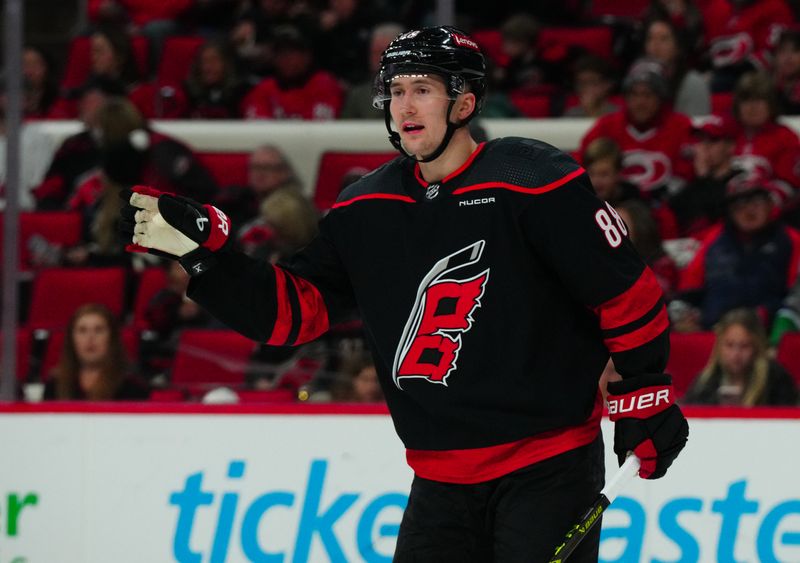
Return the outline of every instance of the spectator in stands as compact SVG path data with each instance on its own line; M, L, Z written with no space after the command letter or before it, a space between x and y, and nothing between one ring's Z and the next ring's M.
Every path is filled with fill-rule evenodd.
M720 21L708 20L711 63L713 68L711 80L711 92L731 92L740 78L746 73L767 68L770 60L770 53L780 28L792 25L794 19L790 8L785 0L730 0L727 13L720 13Z
M228 186L221 190L215 204L229 216L233 224L244 225L258 216L263 202L269 195L278 190L286 189L293 191L302 192L296 173L282 151L274 145L262 145L251 153L248 165L248 186Z
M741 173L730 180L726 189L726 203L727 219L725 223L709 230L697 254L682 272L679 288L683 299L701 308L700 328L709 329L728 311L742 307L757 308L765 323L770 323L797 276L800 263L800 234L773 217L774 205L766 179Z
M667 300L671 299L678 286L679 276L678 267L669 255L664 250L658 224L650 208L640 199L629 199L615 204L615 208L627 226L629 238L640 255L655 274Z
M149 128L145 119L134 105L127 98L108 99L98 114L97 133L100 149L100 164L105 164L103 158L113 158L112 166L125 170L125 179L153 186L162 191L193 197L203 196L212 199L216 196L217 186L209 172L197 159L189 147L174 139ZM70 209L81 210L96 202L100 189L99 175L95 173L87 178L76 190L67 205ZM131 159L126 162L124 157L127 153Z
M694 131L697 137L693 152L694 179L687 184L685 188L670 198L669 203L678 220L680 236L696 236L724 217L725 189L731 178L741 171L733 167L734 148L739 129L737 123L729 115L711 115L699 122Z
M619 110L618 105L609 100L615 85L614 74L611 64L603 58L593 55L586 55L577 61L573 69L572 80L574 93L577 99L577 104L567 108L564 113L564 117L599 117Z
M384 397L378 381L377 374L374 361L366 351L361 355L350 358L331 389L331 400L338 402L371 403L379 403L384 401Z
M709 114L711 110L711 99L709 86L705 78L698 72L688 67L688 53L690 49L688 41L668 17L652 18L645 24L644 35L643 55L658 61L663 65L675 111L688 115L696 116Z
M299 190L283 188L276 190L266 197L261 204L259 217L240 228L238 239L245 253L258 258L266 259L273 263L290 256L312 241L317 232L317 224L319 217L313 205Z
M45 389L45 398L63 400L120 401L146 399L148 395L147 387L131 373L122 343L119 323L113 313L102 304L87 304L78 308L72 316L68 325L63 349L58 363L49 377Z
M91 77L75 94L78 100L78 115L84 127L82 131L66 138L56 152L42 182L35 190L36 208L40 210L54 210L63 209L67 199L90 172L98 165L100 156L97 140L98 122L97 116L109 97L124 95L124 90L117 82L101 77Z
M297 27L284 27L276 31L274 41L274 57L275 75L259 83L244 99L244 113L247 118L330 120L337 117L341 109L343 97L343 92L335 77L329 73L315 68L314 54L310 40Z
M340 117L344 119L383 119L383 112L372 105L374 81L371 77L375 76L378 70L382 53L393 39L402 33L404 29L400 24L392 23L384 23L375 27L372 31L369 46L369 78L349 88L346 94L342 111Z
M784 114L791 115L800 115L800 28L794 27L782 30L775 51L774 76L780 104Z
M779 363L769 357L766 334L761 320L756 312L750 309L736 309L727 313L715 326L716 341L708 364L693 382L684 399L686 403L718 405L757 406L793 405L797 403L798 393L793 379Z
M640 59L631 66L623 82L624 108L617 112L600 117L581 141L581 153L585 152L589 144L597 138L606 137L615 141L623 151L623 178L638 186L646 200L663 199L667 193L675 192L690 179L692 174L691 163L686 157L685 153L691 142L691 123L688 117L672 110L669 104L669 88L661 63L650 59Z
M329 0L326 7L320 13L318 22L319 36L317 41L320 66L349 85L354 85L375 75L368 67L370 34L375 24L373 9L374 2L363 0Z
M241 117L241 103L249 87L239 76L232 53L227 43L219 41L208 41L199 49L188 78L183 84L188 106L188 114L189 118L208 119L233 119Z
M24 114L27 119L45 118L49 116L50 110L58 96L58 90L57 73L51 58L45 51L29 44L23 49L22 70L25 91L24 108Z
M501 30L503 41L503 51L510 58L507 67L495 67L496 75L493 80L502 91L509 92L522 89L527 90L544 90L554 87L563 83L562 74L554 65L542 59L538 46L540 24L534 17L526 13L519 13L508 18L503 25Z
M88 13L91 22L101 27L114 26L128 29L132 33L139 33L147 38L150 51L148 58L152 69L160 59L164 41L169 35L177 34L181 29L181 19L191 7L193 0L88 0Z
M657 19L665 19L676 29L683 38L685 63L689 65L693 65L703 49L704 41L703 35L705 30L704 13L698 3L688 0L651 0L650 5L646 11L643 18L645 22ZM704 0L703 7L708 4L724 2L727 0Z
M776 89L770 77L765 73L750 73L744 75L738 83L734 95L733 112L741 128L734 151L734 167L768 178L773 176L782 181L771 183L770 188L774 190L773 196L781 207L794 197L800 182L796 164L800 159L800 141L797 134L790 128L777 122L780 114Z
M595 191L598 197L614 206L619 202L630 199L642 199L638 187L622 178L622 152L618 144L610 138L600 137L589 143L581 155L583 165L589 175Z
M304 2L291 2L287 0L254 0L250 9L245 11L231 30L230 38L235 48L240 64L248 75L263 77L273 72L274 43L276 32L287 25L296 26L306 34L312 34L316 29L316 13Z

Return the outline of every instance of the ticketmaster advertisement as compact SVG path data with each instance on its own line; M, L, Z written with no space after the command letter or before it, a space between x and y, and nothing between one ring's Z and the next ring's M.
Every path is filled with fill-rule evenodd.
M390 562L412 474L405 464L403 449L386 415L22 413L0 413L0 563L283 562ZM601 547L601 562L800 562L800 419L700 419L692 419L689 445L665 478L654 483L633 479L605 515ZM603 422L609 452L611 424ZM616 460L608 455L609 473L616 469ZM544 519L556 507L541 507Z

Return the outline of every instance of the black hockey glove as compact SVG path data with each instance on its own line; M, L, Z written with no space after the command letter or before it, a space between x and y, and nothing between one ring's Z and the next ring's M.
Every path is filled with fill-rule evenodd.
M660 374L656 375L645 375L608 383L608 403L610 419L615 423L614 450L621 466L630 450L641 459L640 477L647 479L656 479L662 477L683 448L688 438L688 424L678 405L674 404L674 394L669 375Z
M215 253L228 247L230 242L231 222L225 214L214 206L200 204L188 198L164 193L146 186L136 186L120 193L125 203L122 209L122 230L128 238L126 250L133 252L146 252L178 260L190 275L199 275L216 263Z

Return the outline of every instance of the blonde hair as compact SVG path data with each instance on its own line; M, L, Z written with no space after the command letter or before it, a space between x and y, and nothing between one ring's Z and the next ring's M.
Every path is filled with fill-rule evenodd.
M768 342L765 329L756 312L751 309L740 308L728 312L714 327L716 339L709 361L699 376L698 381L700 388L706 388L715 376L722 374L723 370L720 359L721 353L721 337L730 328L734 326L740 326L751 336L755 349L755 353L752 367L745 376L745 388L742 398L742 406L752 406L763 404L766 398L767 382L769 369Z

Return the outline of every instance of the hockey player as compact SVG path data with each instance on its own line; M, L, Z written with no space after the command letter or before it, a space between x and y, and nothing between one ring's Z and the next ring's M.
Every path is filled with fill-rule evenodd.
M213 207L139 187L127 195L133 250L162 252L177 258L192 275L188 295L224 322L256 341L277 345L300 344L316 338L355 307L361 312L389 409L415 475L397 543L395 561L467 562L547 560L565 532L601 489L604 473L600 420L603 406L597 383L610 354L624 380L608 385L611 416L616 423L614 448L621 461L630 450L642 458L641 477L661 478L685 444L689 427L674 400L669 376L662 374L668 354L668 321L659 284L626 239L626 227L613 208L596 199L585 171L566 154L540 141L509 137L477 145L465 125L479 112L485 93L485 60L475 42L456 28L434 27L401 34L385 51L376 83L375 103L383 109L390 140L403 155L346 188L320 226L320 236L291 259L274 267L228 249L229 219ZM598 561L599 525L575 553L573 561Z

